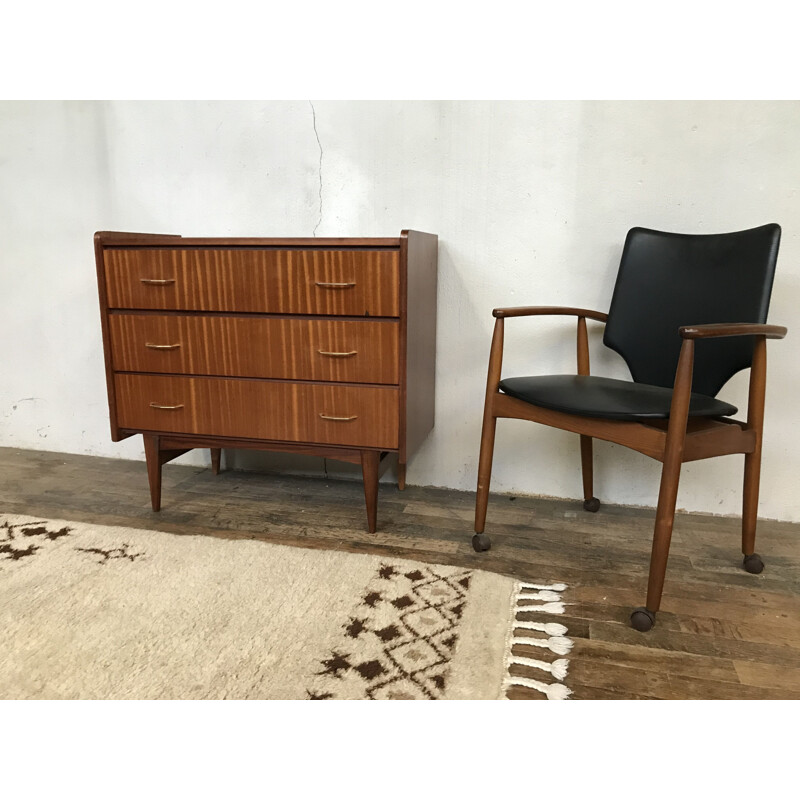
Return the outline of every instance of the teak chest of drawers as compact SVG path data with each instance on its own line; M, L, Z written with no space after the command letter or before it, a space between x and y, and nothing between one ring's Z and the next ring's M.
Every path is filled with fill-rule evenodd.
M433 427L436 329L437 236L404 230L399 238L327 239L197 238L102 231L94 235L112 438L115 442L135 434L143 434L153 510L160 510L161 465L193 448L211 448L213 471L218 472L221 448L251 448L305 453L362 464L369 531L375 531L380 461L389 453L397 453L398 486L404 488L407 461Z

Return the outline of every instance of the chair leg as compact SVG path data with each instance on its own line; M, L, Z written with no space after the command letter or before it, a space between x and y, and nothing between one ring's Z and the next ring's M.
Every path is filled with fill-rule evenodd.
M496 427L496 418L489 413L484 415L479 459L474 530L475 534L472 541L474 549L479 552L488 550L491 546L489 538L484 532L488 502Z
M678 362L663 459L663 464L652 546L646 603L646 607L634 610L631 616L631 624L636 630L647 631L651 629L655 621L655 615L660 606L673 527L676 502L686 435L694 351L693 340L684 340Z
M474 529L476 533L483 533L487 512L489 491L491 475L496 427L496 418L490 417L484 421L481 439L478 472L475 521Z
M760 573L764 567L763 560L754 552L761 465L761 449L764 413L766 373L766 338L758 337L754 345L749 392L747 426L756 433L756 444L753 452L745 455L742 525L742 551L744 556L743 565L745 570L754 574Z
M634 628L641 631L650 630L655 622L655 615L660 606L673 527L681 465L680 461L675 464L664 464L655 522L648 583L646 607L636 609L631 616L631 622Z
M761 460L760 446L756 452L745 455L743 504L742 523L742 551L744 556L743 563L744 569L753 574L758 574L763 571L764 565L759 555L755 553L755 538L756 532Z
M478 552L487 551L492 546L489 537L483 533L486 519L496 428L496 418L494 414L494 401L498 391L502 366L504 327L504 318L496 318L492 340L488 369L483 418L478 473L474 535L472 539L473 548Z
M586 511L593 512L597 512L600 507L600 502L597 498L593 496L593 454L592 437L585 435L580 435L580 444L584 501L583 506Z

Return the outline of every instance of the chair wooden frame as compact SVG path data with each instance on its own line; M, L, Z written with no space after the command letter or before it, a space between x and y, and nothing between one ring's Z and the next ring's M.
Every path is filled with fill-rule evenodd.
M637 630L650 630L660 607L674 518L681 463L735 453L745 454L742 526L742 548L745 568L751 572L760 572L764 564L754 552L760 473L766 378L766 339L782 339L788 330L782 326L748 323L716 324L684 326L675 332L682 340L668 419L643 422L605 419L569 414L535 406L500 392L499 387L502 368L505 318L563 314L577 317L577 375L590 375L590 365L586 319L607 322L608 314L579 308L543 307L494 308L495 323L489 361L478 471L474 546L476 550L489 549L488 537L484 535L497 418L511 418L529 420L579 434L585 509L595 512L600 505L593 495L592 439L596 438L620 444L663 462L657 507L645 607L635 610L631 619ZM754 340L746 423L730 419L688 418L692 382L695 340L731 336L752 336Z

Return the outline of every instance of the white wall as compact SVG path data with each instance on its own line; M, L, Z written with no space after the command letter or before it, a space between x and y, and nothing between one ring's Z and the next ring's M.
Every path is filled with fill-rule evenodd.
M474 490L492 307L520 304L565 304L607 310L624 235L634 225L686 232L724 232L778 221L784 230L770 319L791 329L786 341L771 343L760 515L800 521L796 476L800 473L800 437L793 403L800 392L795 345L800 304L800 102L331 102L159 102L0 102L0 286L0 445L142 459L140 437L113 445L109 438L92 237L100 229L210 236L397 236L404 227L440 235L437 427L409 466L409 483ZM577 436L527 423L499 422L493 490L577 498L581 494ZM574 369L574 322L563 319L511 320L506 325L506 375ZM659 464L622 448L596 443L596 494L607 502L654 505ZM728 514L740 510L741 455L685 466L678 505L686 509ZM593 373L626 377L622 361L600 345L600 326L593 326ZM319 461L237 454L233 464L319 469ZM720 395L745 408L746 374L740 374ZM207 453L192 453L183 462L207 464Z

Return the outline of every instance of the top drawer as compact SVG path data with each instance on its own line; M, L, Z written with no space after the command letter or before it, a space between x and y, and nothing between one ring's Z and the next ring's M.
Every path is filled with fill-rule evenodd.
M149 248L107 248L104 253L107 299L110 308L369 316L399 317L399 252L395 250L320 250Z

